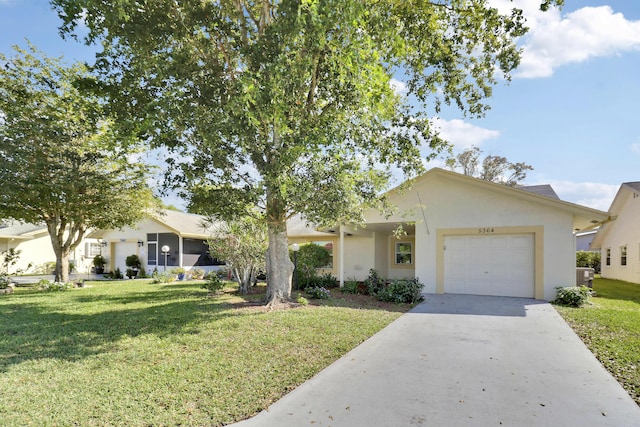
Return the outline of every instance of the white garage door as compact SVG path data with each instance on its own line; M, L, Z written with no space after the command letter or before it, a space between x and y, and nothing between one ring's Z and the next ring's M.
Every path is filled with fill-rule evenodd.
M127 269L126 262L126 257L133 254L137 254L137 243L133 242L117 242L115 245L115 264L114 269L119 267L123 275L125 274Z
M523 297L534 298L534 239L532 234L517 235L445 236L445 268L444 289L445 293L452 293Z

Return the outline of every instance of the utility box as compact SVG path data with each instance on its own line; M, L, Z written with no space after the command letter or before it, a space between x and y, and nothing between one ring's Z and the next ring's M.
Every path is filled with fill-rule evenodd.
M594 268L577 267L576 270L576 286L585 286L591 289L593 285L594 273Z

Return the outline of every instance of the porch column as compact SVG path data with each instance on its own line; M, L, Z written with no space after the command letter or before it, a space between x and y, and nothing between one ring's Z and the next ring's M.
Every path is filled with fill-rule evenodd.
M340 225L339 244L339 286L342 288L344 285L344 233L342 224Z

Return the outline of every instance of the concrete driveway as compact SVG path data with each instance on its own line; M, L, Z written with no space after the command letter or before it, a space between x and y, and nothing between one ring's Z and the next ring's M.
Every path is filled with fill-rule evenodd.
M530 299L455 295L428 295L424 302L252 419L235 424L239 427L312 426L568 426L640 426L640 408L593 356L550 304Z

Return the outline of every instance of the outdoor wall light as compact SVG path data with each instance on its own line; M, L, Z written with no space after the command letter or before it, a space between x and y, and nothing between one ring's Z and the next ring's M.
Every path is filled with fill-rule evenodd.
M141 240L139 240L137 241L138 247L142 247L144 246L144 242Z
M103 240L99 240L100 245L103 247L107 247L108 243L107 241Z

